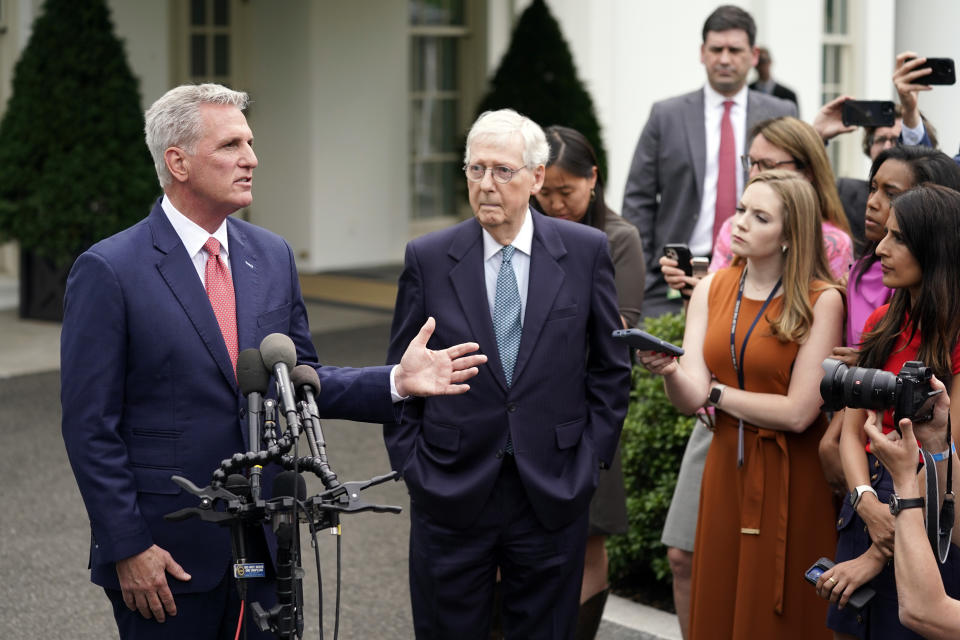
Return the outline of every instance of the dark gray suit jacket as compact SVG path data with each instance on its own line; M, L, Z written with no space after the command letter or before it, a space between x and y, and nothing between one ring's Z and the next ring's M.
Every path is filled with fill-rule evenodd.
M704 90L699 90L655 103L638 142L626 185L622 210L623 217L635 224L639 230L647 265L646 290L644 301L644 315L650 317L679 308L679 302L666 301L667 286L661 274L658 261L665 243L688 243L700 211L706 160L706 146L704 122ZM796 104L751 90L748 94L745 136L758 123L766 119L797 114Z

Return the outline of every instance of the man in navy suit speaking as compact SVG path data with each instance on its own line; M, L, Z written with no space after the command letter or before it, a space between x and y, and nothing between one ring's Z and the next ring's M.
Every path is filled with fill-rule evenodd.
M384 434L393 469L401 471L411 496L410 571L411 597L417 639L487 638L497 570L501 576L503 626L507 638L571 638L577 616L590 501L600 473L612 460L626 410L630 377L628 349L610 337L620 325L612 266L605 234L588 226L543 216L529 208L528 201L542 186L549 147L539 125L509 109L481 114L467 137L464 169L474 219L409 242L399 286L388 362L396 362L424 319L437 313L445 320L432 339L441 343L474 337L490 361L471 383L471 393L457 397L416 399L406 403L400 424L384 424Z
M229 216L252 202L252 175L257 164L252 133L242 112L247 107L248 95L213 84L177 86L158 99L146 113L146 137L164 194L144 220L88 249L75 263L68 279L61 343L62 430L68 454L91 522L90 579L107 591L122 638L233 638L241 606L232 574L230 537L227 530L195 519L174 523L163 521L164 514L197 505L197 499L169 479L178 474L204 487L222 458L251 449L241 411L245 406L234 371L239 350L258 347L265 336L275 332L288 335L295 343L298 362L315 366L321 379L320 412L327 417L377 422L395 419L394 404L408 396L462 393L486 356L470 355L478 345L464 344L433 352L425 347L435 324L427 321L395 367L356 369L319 366L311 338L292 251L282 237ZM247 556L268 563L269 534L259 527L248 536ZM274 584L268 580L250 580L250 600L271 606ZM248 623L249 637L268 637Z

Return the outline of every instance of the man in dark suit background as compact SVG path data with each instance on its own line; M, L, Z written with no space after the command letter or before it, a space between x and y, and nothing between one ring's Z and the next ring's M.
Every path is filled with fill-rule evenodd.
M428 321L396 367L357 369L318 366L292 252L282 237L229 216L252 202L252 175L257 164L252 133L243 114L248 95L217 85L181 86L167 92L146 112L146 135L164 194L143 221L91 247L75 262L68 280L61 343L62 430L67 452L91 521L90 579L107 591L122 638L233 638L241 608L231 570L230 538L227 530L195 519L174 523L163 521L164 514L199 503L170 480L173 474L184 476L199 486L207 485L220 460L250 449L235 371L238 350L257 347L266 335L277 332L289 335L296 345L298 361L316 366L323 387L317 403L326 416L376 422L394 419L394 402L409 394L462 393L485 356L461 356L476 349L475 343L436 352L425 349L434 321ZM270 563L267 549L273 535L260 528L249 531L248 559ZM249 580L250 600L270 606L274 598L273 580ZM264 470L264 498L270 498L270 467ZM249 637L271 637L247 622Z
M612 267L605 234L587 226L543 216L529 209L528 200L542 185L549 146L539 125L509 109L481 114L468 135L464 166L474 219L409 242L399 288L388 361L393 363L424 318L440 313L445 320L432 339L444 342L473 335L491 361L472 382L471 393L459 397L418 399L406 402L400 424L383 426L392 467L402 472L411 497L410 578L414 623L418 639L486 638L489 631L494 584L500 569L503 628L508 638L571 638L577 617L589 504L601 467L610 464L625 414L629 389L628 349L610 336L620 326Z
M740 8L728 5L717 8L704 23L701 59L707 74L707 84L701 89L655 103L638 142L625 188L622 215L638 227L647 263L647 281L643 315L653 317L682 308L680 298L668 298L668 288L658 263L666 243L687 243L694 255L708 256L712 253L713 234L730 214L745 181L746 172L741 170L739 157L746 153L748 133L756 123L769 118L798 114L794 104L746 89L746 77L758 58L754 47L756 28L752 17ZM717 210L718 177L723 167L719 160L722 143L725 102L731 102L729 116L733 134L735 183L725 188L734 197L723 212Z
M756 69L758 76L757 80L748 86L751 90L763 93L792 102L796 105L798 105L797 97L795 92L789 88L779 83L771 75L772 57L768 49L764 47L757 47L758 57L756 65Z
M686 243L695 257L711 255L715 236L723 221L731 215L747 177L739 162L748 147L747 135L754 125L766 119L797 114L796 104L747 89L746 78L757 61L756 26L750 14L733 5L719 6L705 21L702 31L701 61L707 74L707 85L695 91L655 103L639 139L625 189L622 215L638 227L647 261L647 281L643 312L648 318L682 309L680 295L666 284L659 260L667 243ZM694 430L688 442L662 538L673 575L674 598L681 629L685 636L689 617L689 591L701 476L712 433L700 426Z

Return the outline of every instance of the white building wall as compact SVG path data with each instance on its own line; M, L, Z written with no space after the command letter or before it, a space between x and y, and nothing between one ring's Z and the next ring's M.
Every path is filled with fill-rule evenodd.
M251 113L259 162L251 220L284 236L292 246L303 272L377 265L402 260L409 216L407 15L405 3L388 0L369 1L361 11L356 4L330 0L288 0L280 12L270 3L251 3L251 50L257 53L249 58L250 89L255 101Z
M171 40L169 16L170 12L168 0L153 0L143 3L134 3L127 0L107 0L116 34L123 42L130 67L139 80L141 100L145 109L170 88L171 75L169 49Z
M960 41L957 36L957 29L960 24L960 3L955 0L899 0L896 4L896 51L910 50L927 57L950 57L960 64ZM935 86L931 91L922 93L919 98L921 110L938 130L941 150L952 156L957 154L960 143L960 83L950 86Z

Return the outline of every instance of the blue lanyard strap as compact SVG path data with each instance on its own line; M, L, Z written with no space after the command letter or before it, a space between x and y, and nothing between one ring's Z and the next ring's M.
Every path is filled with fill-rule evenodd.
M732 319L730 337L730 350L733 367L737 375L739 388L743 390L745 386L744 377L744 364L746 347L752 332L774 298L782 283L782 276L776 283L755 317L744 337L740 351L740 356L738 361L735 342L735 336L745 283L747 269L745 265L741 276ZM744 458L744 449L743 420L739 418L738 427L738 468L742 466Z

